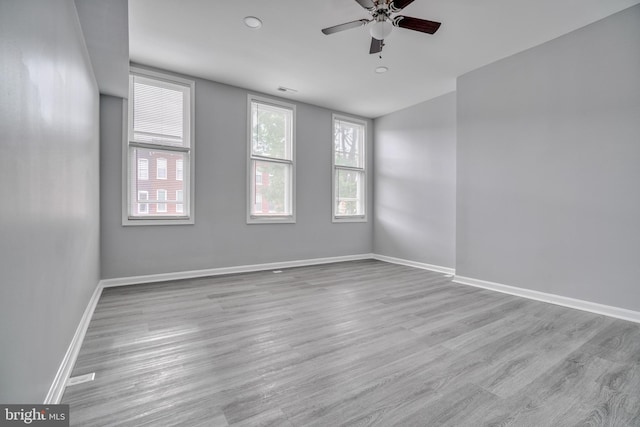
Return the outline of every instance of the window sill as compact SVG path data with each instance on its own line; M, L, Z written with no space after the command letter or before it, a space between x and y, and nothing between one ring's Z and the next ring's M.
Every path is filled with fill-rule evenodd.
M124 219L122 225L125 226L160 226L183 225L194 225L195 223L193 216L192 218L176 219L165 218L151 219Z
M364 223L368 222L366 216L341 217L335 217L335 215L332 219L333 224L334 223Z
M295 224L296 222L295 217L291 216L269 217L251 216L247 218L247 224L251 225L260 224Z

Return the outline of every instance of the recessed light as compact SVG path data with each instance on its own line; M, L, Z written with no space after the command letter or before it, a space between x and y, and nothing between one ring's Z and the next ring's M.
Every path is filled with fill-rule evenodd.
M248 16L244 18L244 22L246 26L253 29L257 29L261 27L262 26L262 22L259 18L252 16Z
M379 74L386 73L388 71L388 67L384 66L379 66L375 68L375 72Z

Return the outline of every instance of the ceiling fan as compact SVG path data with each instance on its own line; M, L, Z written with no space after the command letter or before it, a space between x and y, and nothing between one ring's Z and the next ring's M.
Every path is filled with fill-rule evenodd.
M442 23L401 15L391 16L400 11L413 2L415 0L355 0L372 15L372 19L362 19L322 29L322 32L326 35L366 25L373 22L370 31L372 38L369 54L380 53L384 45L384 39L391 33L393 26L403 28L430 34L434 34Z

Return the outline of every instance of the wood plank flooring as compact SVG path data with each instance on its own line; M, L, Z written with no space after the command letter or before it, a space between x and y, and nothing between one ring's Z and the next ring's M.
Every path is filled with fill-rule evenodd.
M640 426L640 325L589 313L456 284L442 274L371 260L366 260L284 270L280 273L262 272L105 289L95 311L72 376L96 372L95 381L67 388L62 401L71 405L71 426L558 426Z

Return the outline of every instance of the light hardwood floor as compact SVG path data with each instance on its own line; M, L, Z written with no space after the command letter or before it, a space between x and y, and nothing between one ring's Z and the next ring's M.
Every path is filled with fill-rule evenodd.
M453 283L442 274L370 260L284 270L280 273L262 272L105 289L96 309L72 376L96 372L95 381L67 388L62 401L71 405L71 424L75 426L393 426L640 426L640 324L633 323Z

